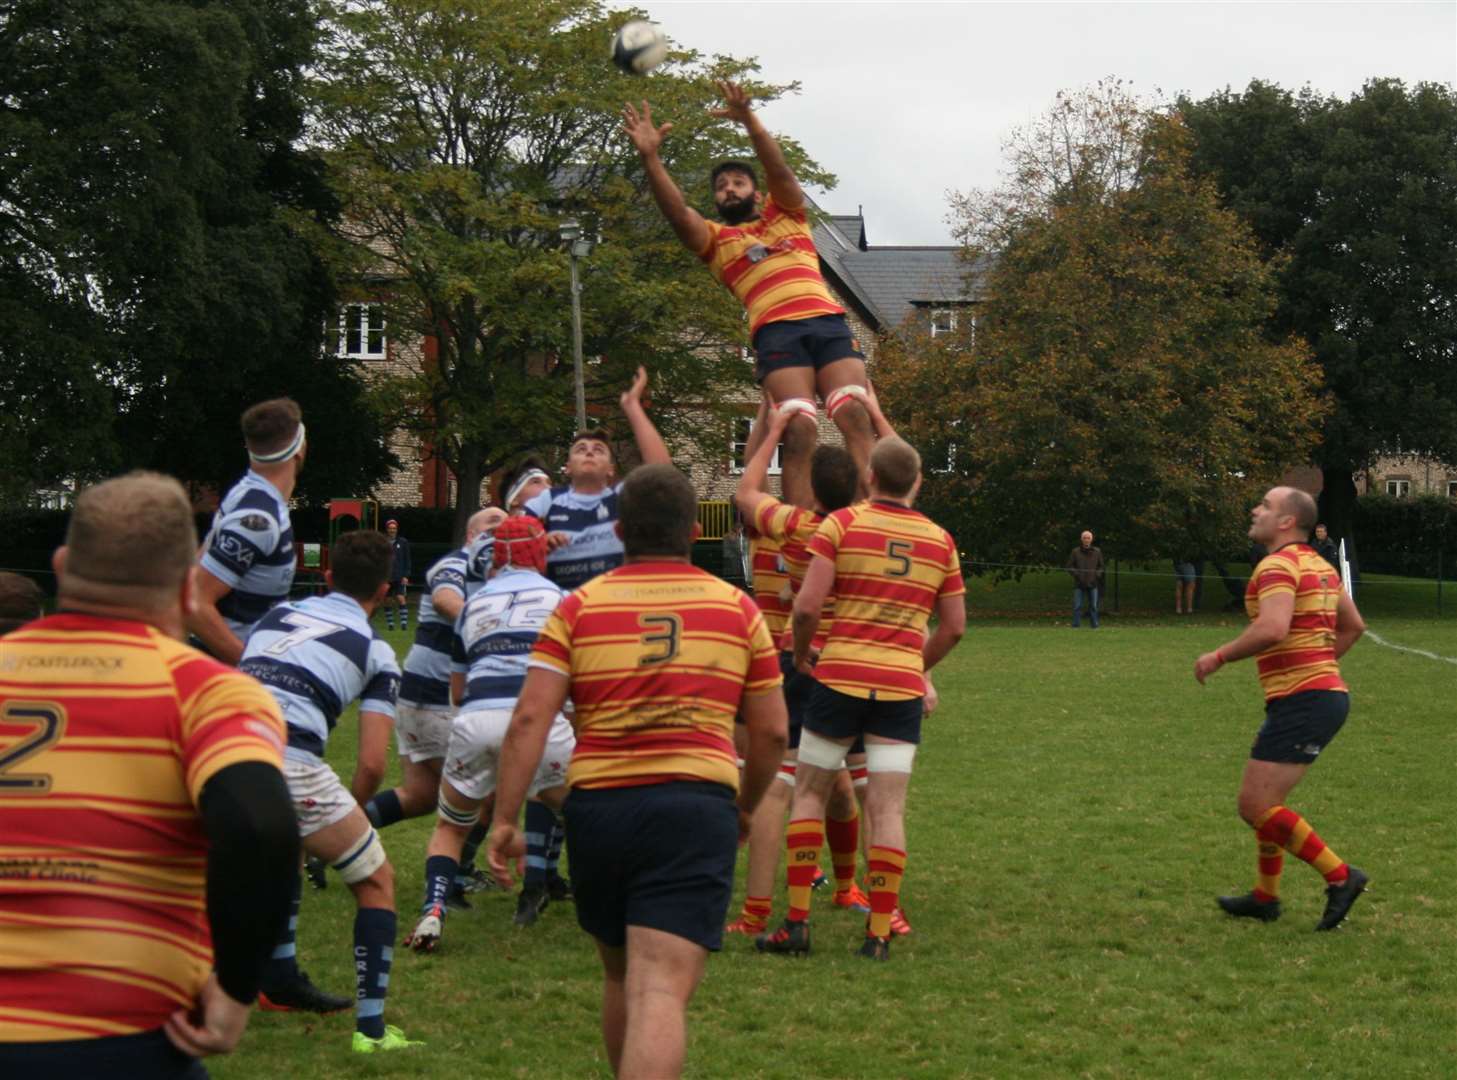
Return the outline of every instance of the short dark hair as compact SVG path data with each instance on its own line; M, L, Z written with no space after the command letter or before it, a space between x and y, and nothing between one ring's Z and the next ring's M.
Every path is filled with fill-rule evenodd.
M859 469L852 455L844 447L821 445L813 452L811 463L811 485L814 496L826 512L832 512L850 505L855 499L859 482Z
M870 467L881 493L894 498L902 498L910 494L920 474L921 461L918 452L908 443L896 436L892 436L879 440L872 449L869 460Z
M39 586L30 578L21 574L0 570L0 636L5 634L41 616L43 595Z
M737 172L748 176L756 191L758 186L757 174L752 164L741 160L731 159L720 162L713 167L710 174L710 191L714 188L720 175L731 172Z
M500 480L499 488L502 500L518 479L528 471L537 470L550 475L550 471L545 462L539 455L531 454L523 457L503 471Z
M288 398L278 398L257 403L243 412L240 423L245 442L250 451L260 454L276 453L287 448L297 433L301 420L301 411L296 402Z
M576 433L569 444L569 448L581 440L592 440L600 442L606 445L610 454L616 459L609 433L605 429L599 428L592 429L585 429Z
M630 473L622 488L619 503L620 523L626 556L633 557L660 555L685 556L690 554L697 511L697 498L692 484L682 472L670 464L643 465Z
M372 599L379 587L387 581L391 566L391 543L385 535L373 530L357 530L343 535L332 545L329 555L329 565L334 590L363 602Z

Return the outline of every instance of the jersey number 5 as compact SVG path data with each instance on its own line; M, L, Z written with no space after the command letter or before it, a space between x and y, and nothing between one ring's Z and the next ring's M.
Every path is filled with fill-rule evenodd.
M681 617L674 614L640 614L637 621L639 626L645 630L640 639L645 647L654 647L655 651L643 654L639 662L640 666L666 663L676 658L679 652L682 623Z
M29 794L44 794L50 790L52 779L49 774L15 772L11 770L24 760L41 752L59 740L64 732L66 719L65 710L59 705L53 703L10 701L0 711L0 727L26 726L35 728L16 743L0 751L0 794L24 795Z
M886 555L890 562L884 572L889 576L898 577L909 576L912 567L911 554L914 550L912 541L898 540L889 540L886 546Z

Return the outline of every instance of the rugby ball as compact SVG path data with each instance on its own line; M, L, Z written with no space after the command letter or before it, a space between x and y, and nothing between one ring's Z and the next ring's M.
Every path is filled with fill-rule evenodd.
M612 60L623 72L633 75L644 75L660 65L666 58L669 46L668 39L656 24L643 20L634 20L623 25L614 36L612 47Z

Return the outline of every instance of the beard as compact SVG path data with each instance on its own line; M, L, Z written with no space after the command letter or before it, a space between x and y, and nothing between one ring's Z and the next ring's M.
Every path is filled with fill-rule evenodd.
M734 199L719 203L717 207L720 216L728 225L737 225L752 219L757 216L757 206L755 200L751 197L741 199Z

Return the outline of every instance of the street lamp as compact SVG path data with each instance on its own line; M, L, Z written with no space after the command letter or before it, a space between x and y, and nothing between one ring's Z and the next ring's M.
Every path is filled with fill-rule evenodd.
M560 222L559 233L562 242L568 245L570 266L573 332L575 396L577 431L586 430L585 391L583 365L583 338L580 294L581 288L578 273L577 260L588 256L594 244L593 237L583 234L580 224L574 218Z

